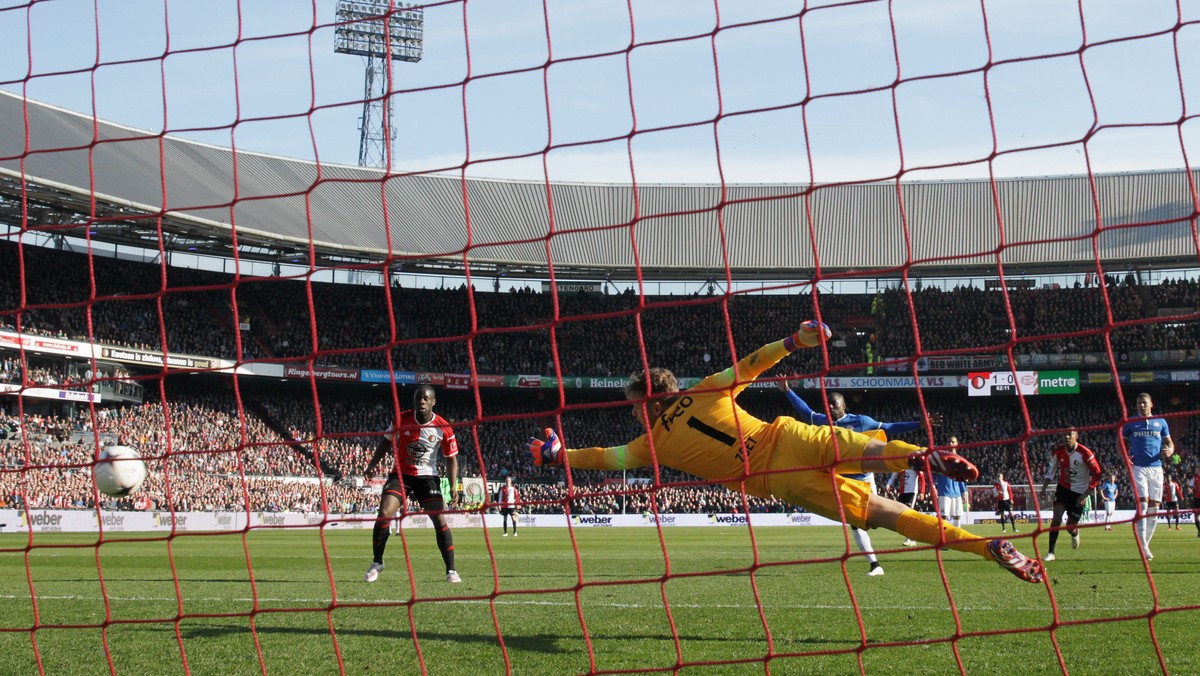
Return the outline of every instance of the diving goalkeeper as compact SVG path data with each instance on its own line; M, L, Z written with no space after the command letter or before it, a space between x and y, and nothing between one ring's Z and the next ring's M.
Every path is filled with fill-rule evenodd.
M1024 581L1041 582L1045 573L1040 561L1023 556L1007 539L984 539L896 501L872 493L864 482L846 478L842 474L925 469L967 482L979 477L977 468L966 459L951 452L930 451L899 440L884 441L840 427L808 425L790 417L780 417L769 423L753 417L736 403L737 395L759 376L795 350L816 346L830 337L829 328L811 320L792 336L766 345L741 359L735 366L707 377L692 389L680 393L674 374L659 367L631 374L624 396L633 403L633 414L649 431L626 445L604 448L565 449L552 429L545 429L545 439L531 438L527 445L535 464L565 464L578 469L623 470L655 464L675 468L759 498L778 498L817 514L860 528L887 528L914 540L966 552L994 561Z

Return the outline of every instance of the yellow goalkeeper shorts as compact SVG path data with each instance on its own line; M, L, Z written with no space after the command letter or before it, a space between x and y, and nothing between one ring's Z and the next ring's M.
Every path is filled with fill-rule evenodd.
M841 476L834 472L835 463L838 472L853 473L861 472L861 459L864 449L875 437L836 427L808 425L795 420L787 420L780 428L771 459L768 483L772 495L814 513L862 528L866 527L868 501L873 492L866 482Z

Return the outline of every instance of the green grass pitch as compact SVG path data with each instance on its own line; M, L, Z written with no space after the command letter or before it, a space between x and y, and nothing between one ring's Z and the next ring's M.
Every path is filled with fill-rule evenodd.
M462 585L446 584L432 530L408 530L390 540L386 569L374 585L361 581L370 559L370 531L296 529L196 535L146 542L122 541L138 534L119 534L95 548L96 535L38 534L29 550L26 535L0 534L0 674L35 674L40 668L51 674L109 674L106 645L117 674L170 674L198 674L419 674L561 674L650 669L687 674L897 673L947 674L966 673L1161 673L1155 638L1169 673L1200 673L1195 638L1200 628L1199 540L1192 525L1179 532L1158 527L1150 577L1137 553L1128 523L1109 532L1088 527L1077 551L1064 534L1046 586L1023 583L993 564L960 552L902 550L894 532L872 531L886 575L867 578L864 558L840 559L847 545L841 528L757 528L752 535L744 528L666 528L612 529L522 529L518 538L464 528L454 532ZM1034 550L1026 531L1016 542L1028 554ZM978 526L975 532L998 535L996 526Z

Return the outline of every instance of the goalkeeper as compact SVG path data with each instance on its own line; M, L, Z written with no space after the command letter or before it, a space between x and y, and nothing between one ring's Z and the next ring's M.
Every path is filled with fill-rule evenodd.
M759 498L778 498L817 514L860 528L887 528L914 540L971 553L995 562L1026 582L1041 582L1045 573L1040 561L1023 556L1007 539L984 539L898 502L872 493L864 482L846 478L841 474L926 469L966 482L976 479L979 471L972 463L954 453L929 451L899 440L885 441L843 428L805 424L791 417L780 417L769 423L753 417L736 403L736 398L748 385L790 353L804 347L812 347L830 338L829 328L810 320L795 335L766 345L741 359L735 366L705 378L696 387L680 393L674 374L659 367L632 374L624 394L633 404L633 414L649 432L624 445L606 448L565 449L552 429L545 430L545 439L530 438L527 446L536 464L564 464L579 469L624 470L655 464L672 467Z

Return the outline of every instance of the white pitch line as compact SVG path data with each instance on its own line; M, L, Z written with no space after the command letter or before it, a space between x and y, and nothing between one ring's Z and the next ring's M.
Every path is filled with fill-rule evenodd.
M853 610L851 604L770 604L763 607L769 610L775 609L804 610ZM1049 611L1049 606L965 606L957 605L959 612L984 612L1001 610L1038 611ZM890 610L949 610L945 605L875 605L859 604L859 609L865 611ZM574 607L576 603L569 601L553 601L526 599L497 599L495 604L505 606L511 605L564 606ZM707 604L671 603L670 608L695 609L758 609L754 604ZM583 601L585 607L604 607L624 609L663 609L663 604L649 604ZM258 603L315 604L330 604L329 598L286 598L258 597ZM392 599L339 597L339 604L407 604L410 599ZM1059 605L1059 611L1138 612L1138 609L1126 607L1076 606ZM255 600L250 597L183 597L184 603L209 602L251 603ZM108 596L111 602L178 602L177 597L126 597ZM101 601L100 596L66 595L38 595L38 600L64 600ZM416 601L422 603L473 605L486 605L491 602L486 599ZM30 595L0 595L0 599L29 601Z

